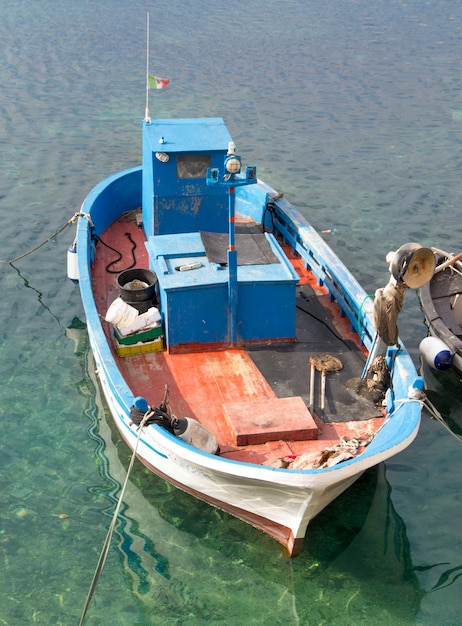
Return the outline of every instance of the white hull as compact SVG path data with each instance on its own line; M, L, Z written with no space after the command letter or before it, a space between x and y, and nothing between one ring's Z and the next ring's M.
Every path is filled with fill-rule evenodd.
M315 470L286 470L232 461L204 453L186 444L160 427L151 424L143 429L137 448L137 458L154 473L183 490L245 521L269 534L286 546L291 555L299 552L303 543L309 522L331 502L347 489L368 469L393 456L408 446L417 434L418 426L412 431L407 439L402 439L395 447L389 447L373 455L364 454L334 467ZM107 377L106 368L100 359L99 350L92 332L89 327L90 341L96 361L99 380L107 402L119 431L131 450L135 448L138 438L137 425L130 425L127 411L113 391L113 384Z

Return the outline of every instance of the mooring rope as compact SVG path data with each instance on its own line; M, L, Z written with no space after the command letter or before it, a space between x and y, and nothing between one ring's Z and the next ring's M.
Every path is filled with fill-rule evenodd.
M440 423L458 442L462 444L462 437L453 432L446 422L441 414L431 402L428 398L426 398L424 404L425 407L430 414L432 418L436 419Z
M410 392L409 398L396 401L401 403L398 407L399 409L404 402L415 401L420 402L422 407L426 409L430 415L431 418L437 420L458 442L462 444L462 437L453 432L446 422L441 414L433 404L428 398L426 394L422 391L414 388ZM392 412L396 412L397 408Z
M111 523L109 527L91 584L80 620L79 626L83 624L91 601L93 596L107 557L112 537L115 527L126 487L128 483L129 477L135 461L138 444L140 440L142 429L145 425L151 415L150 411L147 411L138 428L138 435L124 483L121 490Z
M75 222L77 218L81 217L85 217L89 222L92 227L92 222L89 214L84 213L80 212L76 212L67 222L54 233L47 238L46 240L24 253L11 260L7 261L10 265L26 257L35 252L42 247L48 243L63 231L69 226Z

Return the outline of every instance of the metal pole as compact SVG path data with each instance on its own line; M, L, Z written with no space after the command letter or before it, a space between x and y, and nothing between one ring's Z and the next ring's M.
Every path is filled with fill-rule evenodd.
M149 40L150 32L149 34L150 27L150 23L149 12L147 13L146 36L146 97L145 118L145 122L150 124L149 107L149 92L150 88L149 81L149 50L150 44Z
M237 271L237 251L235 247L235 189L231 186L229 189L229 230L228 265L228 298L230 313L230 335L232 344L236 344L237 332L237 306L238 294Z
M316 370L315 365L313 359L310 359L310 384L309 405L309 409L312 414L314 410L314 405L315 383L315 374Z

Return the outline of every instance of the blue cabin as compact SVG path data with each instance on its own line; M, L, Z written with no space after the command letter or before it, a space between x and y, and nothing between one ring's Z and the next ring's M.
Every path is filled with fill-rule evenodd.
M169 351L193 350L208 344L211 348L252 341L295 339L295 302L298 277L272 233L265 233L254 223L258 231L246 230L235 235L234 212L234 186L252 185L257 182L255 168L248 168L245 175L240 174L240 159L234 155L232 139L221 118L155 120L143 124L143 172L142 215L151 270L157 274L160 306L163 320L166 346ZM223 171L227 159L232 159L238 170L230 175ZM261 193L256 195L261 213L264 204ZM250 225L248 219L241 227Z
M232 140L222 118L199 118L197 119L178 119L156 120L143 124L143 189L142 204L143 222L146 236L203 231L226 232L228 225L228 196L226 190L219 186L210 186L206 184L207 168L222 168L225 155Z

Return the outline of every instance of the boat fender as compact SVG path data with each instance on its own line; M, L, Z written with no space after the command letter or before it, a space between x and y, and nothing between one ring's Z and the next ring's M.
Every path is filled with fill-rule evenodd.
M198 421L192 418L186 417L176 419L173 425L174 434L180 439L193 446L194 447L211 454L216 454L219 447L216 437Z
M425 362L432 368L436 370L447 370L452 366L453 355L446 345L442 340L432 336L428 336L422 340L419 346L420 353Z
M77 244L75 239L72 245L68 248L67 255L67 276L74 284L78 284L79 282L78 258L77 253Z

